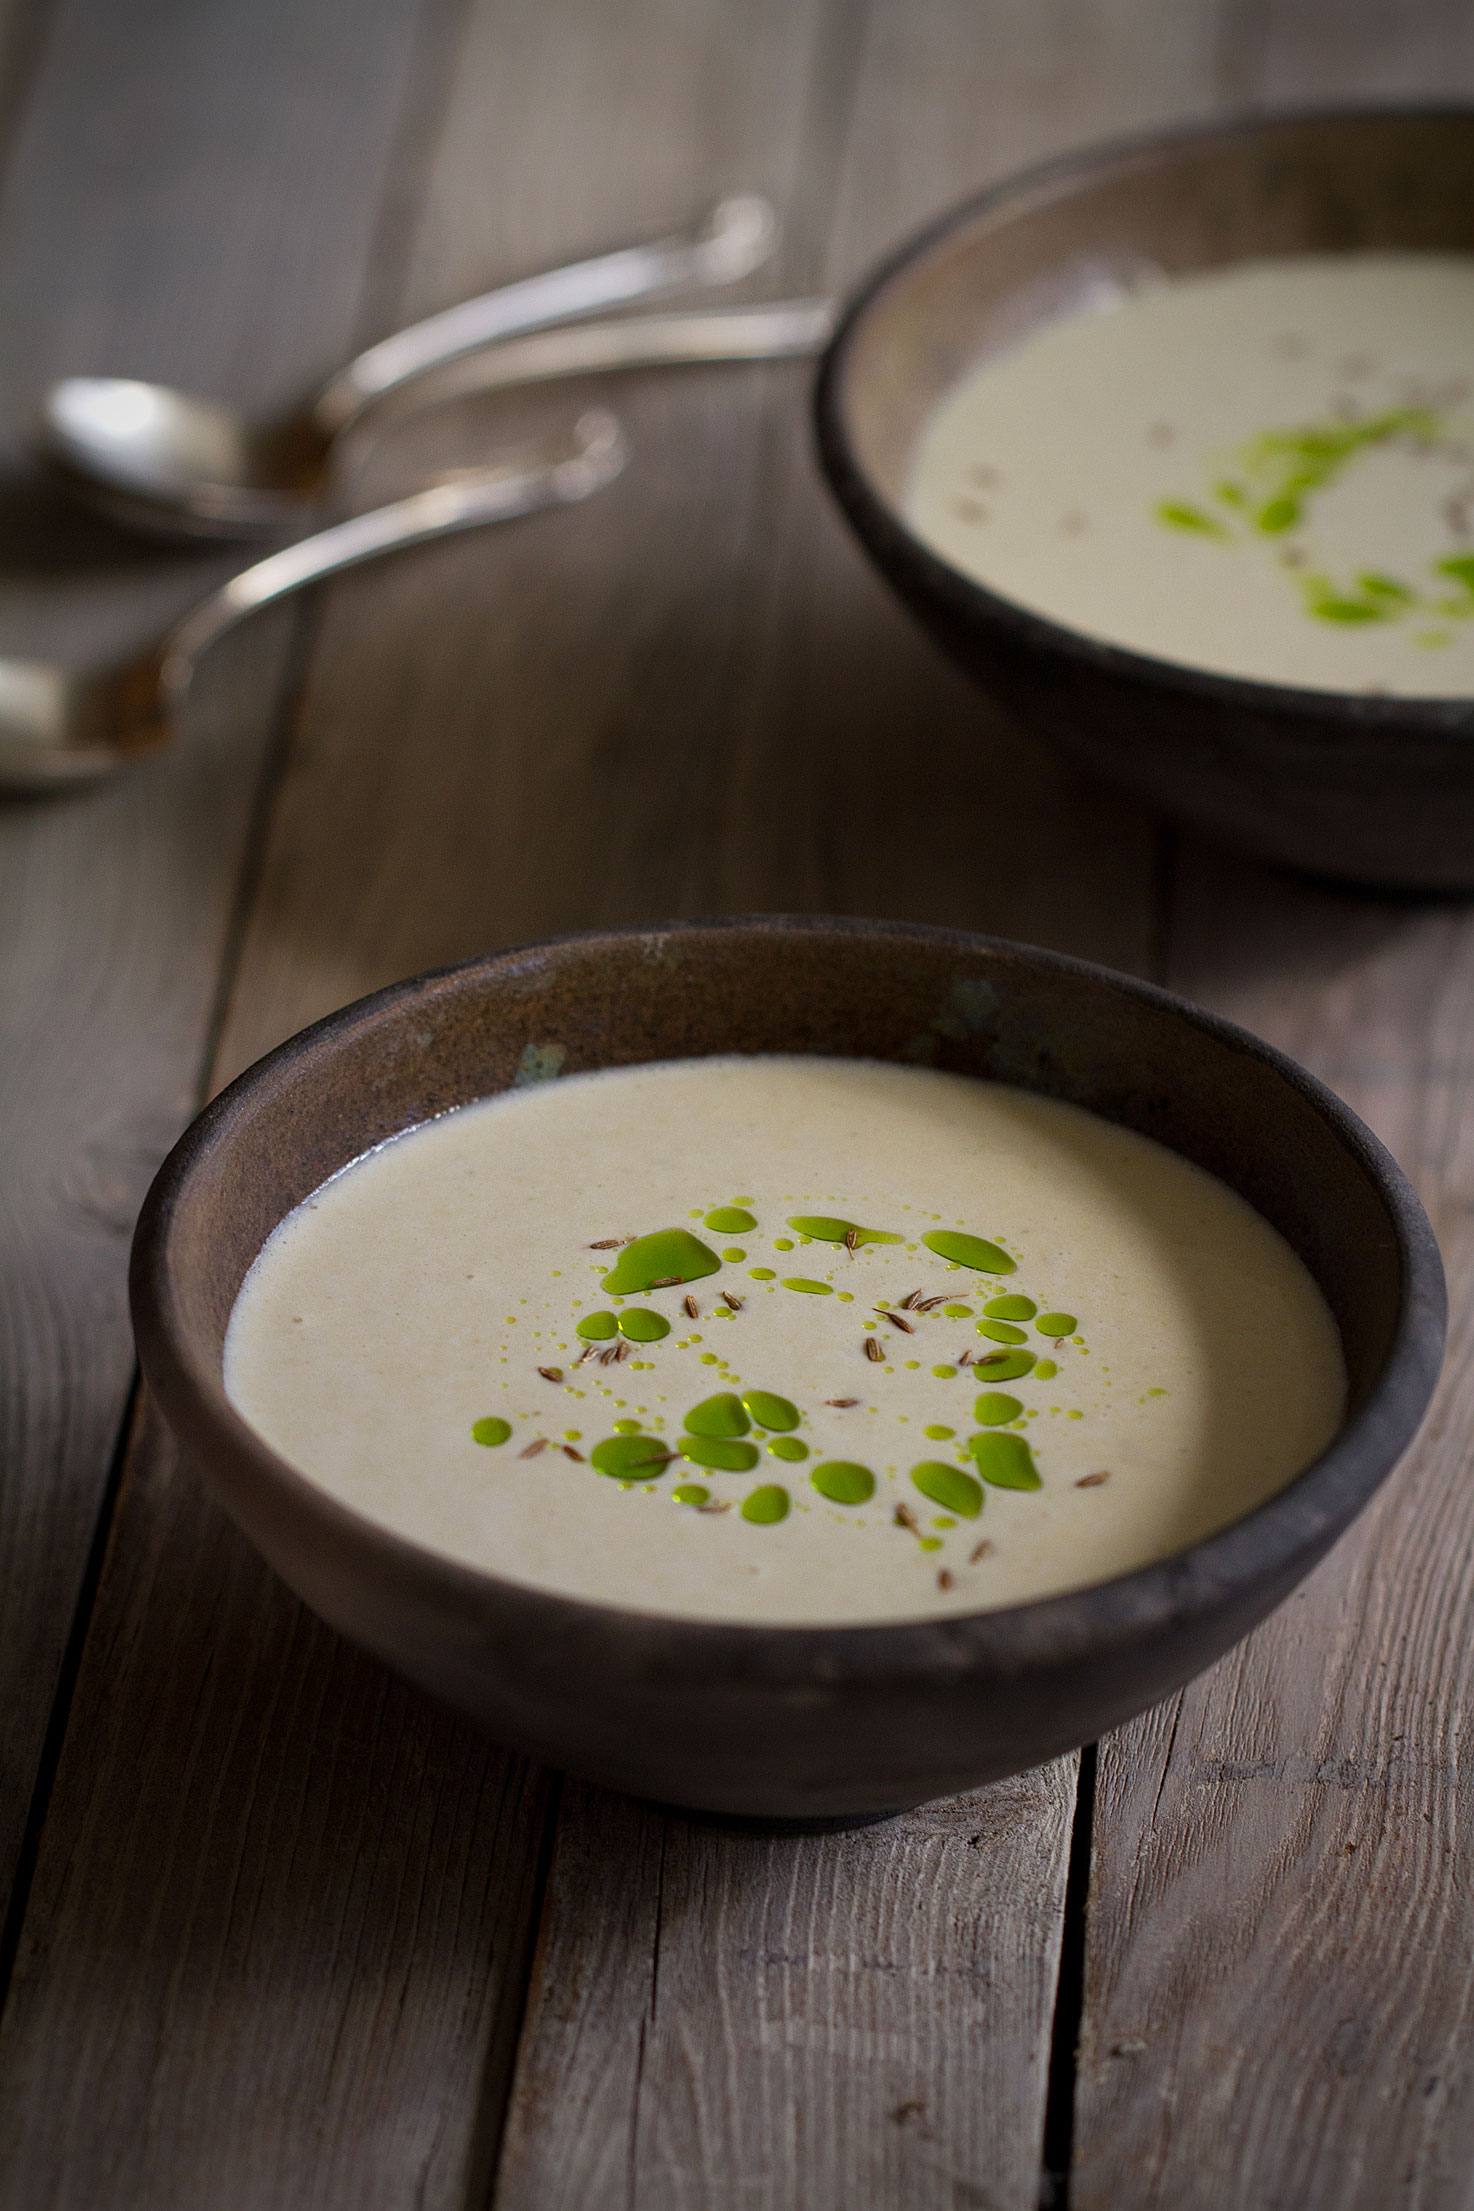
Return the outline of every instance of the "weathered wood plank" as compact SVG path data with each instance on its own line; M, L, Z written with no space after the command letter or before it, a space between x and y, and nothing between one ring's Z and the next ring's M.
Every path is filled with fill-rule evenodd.
M1470 1820L1458 1777L1474 1682L1466 1631L1474 1537L1469 1478L1474 1247L1468 1231L1471 1156L1469 1009L1474 1000L1474 933L1459 909L1403 906L1298 885L1185 839L1172 926L1170 982L1283 1046L1343 1094L1394 1150L1428 1205L1448 1269L1452 1316L1448 1364L1433 1414L1406 1466L1313 1578L1244 1646L1168 1705L1101 1745L1072 2198L1073 2211L1110 2211L1123 2202L1180 2204L1190 2211L1357 2211L1464 2206L1474 2152L1474 2069L1470 2063ZM1263 99L1468 96L1474 65L1467 10L1425 0L1410 8L1276 6L1235 10L1239 88Z
M18 469L16 449L40 390L56 374L99 368L162 374L256 404L284 395L354 342L377 195L412 69L416 10L370 0L348 42L333 0L268 0L252 11L147 0L126 9L66 0L41 51L0 196L0 650L81 659L138 640L238 562L236 554L150 554L55 506ZM123 1299L127 1239L140 1194L194 1098L253 796L283 678L288 630L277 620L227 647L205 672L185 747L114 787L74 801L0 807L0 887L6 905L0 1011L0 1117L7 1168L0 1191L0 1398L5 1476L0 1508L0 1706L6 1711L6 1758L0 1765L0 1896L7 1892L133 1361Z

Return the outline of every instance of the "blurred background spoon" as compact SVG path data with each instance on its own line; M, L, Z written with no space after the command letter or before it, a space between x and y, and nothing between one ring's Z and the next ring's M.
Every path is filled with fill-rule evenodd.
M509 336L587 317L620 304L686 286L716 286L735 282L760 265L773 249L777 227L772 207L758 195L740 195L718 203L700 232L633 246L514 282L421 321L361 353L302 409L273 423L254 427L229 407L153 383L119 378L73 377L52 387L43 403L37 438L41 454L65 488L117 521L159 536L230 537L271 534L303 524L322 495L334 441L370 404L429 370Z
M210 644L254 609L351 566L436 537L583 500L615 479L628 459L628 445L615 418L601 411L581 416L570 437L539 451L506 456L500 463L448 476L411 495L333 526L262 559L203 600L144 652L105 669L74 671L46 663L0 658L0 790L39 792L94 781L172 741L200 656Z

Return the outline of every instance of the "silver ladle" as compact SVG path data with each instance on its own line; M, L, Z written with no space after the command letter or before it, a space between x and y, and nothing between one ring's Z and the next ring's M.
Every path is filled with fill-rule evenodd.
M94 781L172 741L201 653L252 610L354 565L434 538L585 499L612 481L625 465L629 450L618 423L607 413L589 412L561 443L484 468L459 472L393 503L351 518L264 558L209 595L143 653L102 670L71 671L45 663L0 658L0 789L38 792Z
M701 232L630 247L514 282L421 321L361 353L303 409L275 423L255 428L228 407L156 384L116 378L71 378L53 386L43 403L37 444L65 486L114 519L165 536L230 537L266 534L304 525L325 485L333 443L366 407L431 369L516 334L585 318L625 303L684 286L725 285L743 277L768 257L776 235L776 219L766 199L746 194L719 202Z

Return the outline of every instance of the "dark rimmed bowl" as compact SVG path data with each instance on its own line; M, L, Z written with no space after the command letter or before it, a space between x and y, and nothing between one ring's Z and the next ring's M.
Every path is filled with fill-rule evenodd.
M245 1072L188 1130L153 1183L135 1239L130 1294L145 1376L169 1423L227 1510L294 1591L343 1633L529 1754L633 1794L720 1813L811 1820L884 1812L1008 1774L1083 1742L1165 1695L1224 1651L1280 1601L1363 1507L1413 1436L1437 1377L1445 1322L1442 1268L1427 1217L1388 1153L1330 1092L1266 1044L1163 993L1088 964L982 937L882 922L759 918L582 936L484 958L377 993L307 1030ZM990 1077L1079 1103L1166 1143L1235 1187L1284 1233L1317 1279L1338 1321L1350 1376L1348 1418L1332 1446L1282 1493L1218 1536L1109 1584L1009 1609L925 1623L820 1629L712 1625L616 1610L515 1585L412 1545L339 1504L280 1460L233 1411L222 1390L223 1337L242 1278L282 1216L364 1149L437 1113L545 1074L731 1051L864 1055Z
M1474 109L1327 114L1233 122L1084 153L1009 182L941 218L888 262L850 304L822 365L816 396L819 453L834 493L880 571L935 638L1024 723L1104 778L1267 859L1345 881L1424 891L1474 890L1474 700L1376 697L1297 689L1210 674L1103 643L1035 614L973 582L928 549L900 517L911 453L931 408L973 363L1082 302L1105 281L1130 286L1146 268L1178 276L1252 257L1379 248L1474 251Z

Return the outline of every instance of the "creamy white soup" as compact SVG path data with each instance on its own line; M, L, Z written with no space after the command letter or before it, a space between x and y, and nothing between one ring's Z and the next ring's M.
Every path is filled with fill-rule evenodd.
M241 1414L286 1460L349 1506L433 1549L538 1588L669 1615L756 1622L877 1622L990 1608L1106 1579L1219 1530L1277 1491L1328 1443L1340 1419L1345 1385L1337 1331L1315 1284L1283 1239L1237 1194L1165 1148L1077 1108L993 1083L868 1061L782 1056L695 1059L547 1081L448 1114L371 1152L322 1187L279 1226L244 1282L227 1334L225 1387Z
M938 404L918 443L904 506L913 528L949 562L1002 596L1098 639L1223 674L1344 692L1460 696L1474 692L1474 257L1393 253L1283 258L1151 286L1100 310L1060 321L978 365Z

